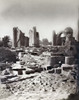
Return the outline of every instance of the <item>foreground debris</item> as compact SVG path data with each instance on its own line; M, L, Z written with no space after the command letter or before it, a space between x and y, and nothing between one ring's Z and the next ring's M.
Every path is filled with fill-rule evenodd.
M2 84L0 91L2 91L0 95L0 99L3 100L6 98L6 100L13 98L13 100L35 100L57 100L66 99L70 94L79 92L79 54L78 56L79 48L79 42L77 42L73 36L73 32L72 28L68 27L65 30L65 38L62 38L60 35L64 33L59 33L57 36L54 32L53 41L53 46L30 47L15 49L16 52L18 56L17 57L18 61L15 62L17 63L9 62L11 63L7 62L4 63L6 64L1 64L1 66L5 65L2 67L1 68L0 76L1 86ZM5 98L4 96L5 94ZM62 41L59 41L60 40Z

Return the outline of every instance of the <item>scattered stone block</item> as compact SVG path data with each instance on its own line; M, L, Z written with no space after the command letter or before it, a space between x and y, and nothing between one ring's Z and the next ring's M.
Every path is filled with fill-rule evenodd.
M28 74L32 74L36 72L33 70L29 70L24 73Z
M6 76L1 76L0 79L1 83L5 83L7 79Z
M49 70L48 73L55 73L55 70L53 69L51 70Z
M53 68L55 64L59 64L60 60L62 62L64 62L64 56L52 56L50 59L50 66L53 66Z
M18 75L22 75L23 73L23 72L20 68L18 71Z
M62 69L61 68L57 68L56 71L57 74L61 74Z
M47 66L47 70L49 70L53 68L52 66Z
M70 65L74 64L74 59L75 61L74 56L68 56L66 57L65 58L65 64L70 64Z
M43 71L43 68L37 68L36 67L35 72L39 72Z
M68 70L72 70L74 68L70 67L63 67L63 70L68 71Z

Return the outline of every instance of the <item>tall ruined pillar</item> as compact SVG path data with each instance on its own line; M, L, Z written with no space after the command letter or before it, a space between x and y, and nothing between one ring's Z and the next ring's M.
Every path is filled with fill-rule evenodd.
M36 30L36 27L33 27L33 30L30 30L29 33L29 46L32 46L39 47L39 34Z
M53 31L52 36L52 46L55 46L56 44L56 35L55 31Z
M13 47L17 47L17 27L14 27L13 30Z
M25 34L20 31L20 47L24 46L24 45L25 39L24 41L25 37Z
M36 35L36 27L34 25L33 30L34 38L34 42L33 46L36 46L37 42L36 44L37 41L35 40L37 40Z
M36 31L36 27L33 27L34 35L34 45L35 47L39 47L39 32Z
M29 46L33 46L34 44L34 34L33 30L30 30L29 33Z
M36 34L36 27L33 27L34 34Z
M17 28L19 27L14 27L13 30L13 45L15 48L18 47L24 46L24 33L20 32L22 31Z
M79 41L79 8L78 10L78 43Z
M79 7L78 10L78 24L77 22L78 26L77 24L78 28L78 31L76 37L76 39L79 43Z

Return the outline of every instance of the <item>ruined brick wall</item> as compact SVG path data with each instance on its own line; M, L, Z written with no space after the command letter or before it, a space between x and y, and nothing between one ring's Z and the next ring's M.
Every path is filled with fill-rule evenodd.
M13 46L16 47L18 46L19 35L20 33L18 27L14 27L13 30Z
M19 39L20 43L20 47L24 46L25 44L25 39L24 32L23 34L20 30L20 41Z
M36 32L35 37L34 41L35 39L34 46L39 47L39 33L37 32Z
M17 47L16 40L17 42L17 29L15 28L13 28L13 47Z
M34 35L33 30L30 30L29 33L29 46L34 46Z
M25 40L24 38L25 42L25 45L24 43L25 47L28 47L29 45L29 38L25 36Z
M13 47L19 47L19 48L24 46L28 46L29 44L29 38L27 36L25 39L25 35L20 29L19 31L18 27L14 27L13 30Z

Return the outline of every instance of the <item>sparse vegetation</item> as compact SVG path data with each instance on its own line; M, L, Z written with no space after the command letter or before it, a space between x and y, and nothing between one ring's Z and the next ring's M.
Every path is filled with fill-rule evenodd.
M4 46L3 45L3 41L0 40L0 47Z
M8 43L10 42L10 37L9 36L5 36L2 38L3 46L5 47L9 47Z
M16 62L16 53L11 51L7 48L3 47L0 47L0 62L7 62L5 61L12 62Z
M1 39L3 40L0 40L0 47L11 47L10 42L10 37L9 36L5 36Z

